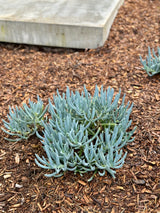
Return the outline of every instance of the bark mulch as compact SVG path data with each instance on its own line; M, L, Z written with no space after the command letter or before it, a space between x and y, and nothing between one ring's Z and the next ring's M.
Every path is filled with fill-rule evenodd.
M96 84L100 87L103 83L105 90L109 86L113 87L117 93L120 87L123 93L127 94L125 99L135 103L131 117L133 121L132 126L137 126L137 130L135 134L136 139L125 148L128 152L124 165L121 169L117 170L116 179L113 179L108 173L103 177L97 176L90 182L87 181L91 174L87 174L82 177L69 172L60 178L48 178L44 177L45 171L37 166L34 161L35 153L39 153L41 157L42 149L41 142L34 136L27 141L23 141L15 143L5 141L6 134L0 130L0 212L38 212L48 213L63 212L108 212L115 213L123 212L127 213L136 212L160 212L160 83L160 74L149 77L143 69L139 59L140 53L144 59L148 51L148 46L156 49L160 44L160 0L126 0L124 4L120 9L114 22L108 39L103 47L95 49L85 50L65 49L2 43L0 45L0 125L3 126L2 119L6 119L9 105L13 106L17 105L19 106L28 101L28 97L35 101L38 93L45 105L56 91L64 92L67 85L73 90L82 90L84 84L92 94Z

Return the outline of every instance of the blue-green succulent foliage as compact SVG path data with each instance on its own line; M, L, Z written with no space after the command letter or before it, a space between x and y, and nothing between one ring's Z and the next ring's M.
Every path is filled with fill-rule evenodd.
M141 62L143 66L143 67L146 71L149 76L152 76L158 73L160 73L160 49L158 46L158 55L156 55L154 49L152 49L152 52L154 57L152 57L150 47L148 47L148 57L147 55L146 60L143 60L141 56L140 57Z
M3 120L5 128L6 129L2 128L3 131L13 137L12 139L10 138L5 138L6 140L13 141L18 141L23 139L27 139L37 131L42 125L42 121L47 110L47 106L44 110L44 106L42 100L41 100L38 95L37 99L37 103L32 102L29 98L29 107L27 104L23 104L23 106L14 108L9 107L9 114L7 115L9 122Z
M84 90L81 94L77 91L74 93L67 88L67 92L60 95L57 90L57 95L53 95L53 101L49 99L49 104L44 108L42 100L38 97L37 104L29 100L29 106L23 104L22 108L18 107L11 109L10 106L8 118L9 122L3 120L5 128L3 131L14 138L6 140L17 141L24 139L28 139L31 135L36 134L41 140L46 156L40 157L37 153L35 161L38 166L45 169L51 170L51 174L46 174L47 177L58 177L63 175L67 171L71 171L82 174L91 171L103 176L107 170L115 178L115 170L123 166L127 153L123 153L122 148L128 143L134 140L132 136L136 128L130 129L132 121L129 119L133 106L134 105L128 102L125 106L125 95L124 95L120 104L120 92L114 96L114 89L109 87L106 92L102 86L100 91L96 85L95 91L93 97L88 91L84 85ZM50 115L49 121L45 115L47 111ZM43 132L39 133L39 128Z
M46 157L40 157L36 153L36 164L42 168L52 170L52 173L45 175L49 177L53 176L58 177L62 175L67 171L71 171L82 174L90 171L97 172L103 176L107 170L115 178L115 170L123 166L127 153L123 153L122 148L128 143L135 139L130 137L134 134L135 129L128 131L128 129L131 125L132 121L129 118L132 110L133 104L128 103L127 105L124 104L125 100L125 94L123 97L121 104L119 104L121 90L114 98L114 89L109 87L107 91L102 88L99 92L97 85L93 96L87 91L86 86L81 94L77 91L74 93L67 88L67 92L60 95L57 90L57 95L53 95L53 103L49 99L49 112L51 117L47 123L43 122L44 129L42 137L38 132L36 136L40 137L44 149L46 153Z

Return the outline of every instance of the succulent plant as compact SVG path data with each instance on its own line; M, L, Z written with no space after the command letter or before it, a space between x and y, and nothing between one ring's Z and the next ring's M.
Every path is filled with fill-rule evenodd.
M152 57L150 47L148 47L148 57L147 55L146 60L143 60L141 56L140 55L140 60L143 66L143 67L146 71L149 76L152 76L158 73L160 73L160 49L158 46L158 55L157 57L153 48L152 51L154 57Z
M1 128L3 131L11 136L13 136L13 138L5 138L6 140L11 141L19 141L23 139L27 139L32 135L38 130L38 128L42 126L42 121L44 118L44 114L46 113L48 106L44 109L44 106L42 100L37 95L37 103L32 102L29 98L29 107L27 104L23 104L23 106L22 107L18 107L12 108L9 106L9 114L7 115L9 122L3 120L5 129L3 128Z
M133 134L136 128L131 129L132 120L129 120L133 105L128 102L125 106L125 95L124 95L120 104L121 89L114 97L114 89L109 87L107 90L104 90L102 85L100 91L96 85L95 91L93 97L88 91L84 85L84 91L81 93L77 91L75 93L67 87L67 91L61 95L57 89L57 95L53 95L53 102L49 98L49 103L45 108L41 99L37 96L37 104L29 100L29 106L25 104L21 107L13 108L9 107L9 114L7 115L9 122L3 120L5 129L1 129L14 138L5 138L10 141L18 141L24 139L28 139L31 135L36 134L40 139L46 155L41 157L37 153L35 161L38 166L45 169L51 170L51 174L46 174L47 177L57 177L61 176L68 171L72 171L81 175L87 172L93 172L92 176L89 180L93 178L96 173L102 176L108 171L115 179L115 170L123 166L127 153L123 151L123 147L128 143L134 140ZM44 116L46 112L50 113L50 118L49 120Z
M133 105L128 102L125 106L125 95L123 96L121 104L119 104L121 91L114 96L114 89L109 87L106 92L101 86L100 92L97 85L93 96L88 92L84 85L84 90L82 93L70 91L68 87L66 92L61 95L57 90L57 95L53 95L53 103L49 99L49 112L51 116L48 122L42 122L44 127L43 135L40 135L37 131L37 135L41 140L46 156L39 157L37 153L36 155L35 163L42 168L51 170L53 172L45 175L48 177L58 177L62 175L67 171L71 171L82 174L91 171L103 176L107 170L115 179L115 170L123 166L127 153L126 151L124 154L122 148L128 143L135 139L131 138L136 129L135 127L129 131L132 122L129 118L133 107ZM90 178L92 179L94 175Z

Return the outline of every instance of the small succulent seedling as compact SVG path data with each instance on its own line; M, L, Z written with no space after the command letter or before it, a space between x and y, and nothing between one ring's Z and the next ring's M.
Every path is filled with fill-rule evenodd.
M133 104L127 103L127 105L124 104L125 100L125 94L123 97L121 104L119 104L121 91L114 96L114 89L109 87L107 91L101 87L100 92L97 85L93 97L84 86L84 90L81 94L77 91L74 93L67 88L67 92L60 95L57 90L57 95L53 95L53 103L49 99L49 112L51 117L48 123L43 122L44 129L42 137L38 132L37 136L41 139L46 155L41 157L37 154L36 155L35 163L42 168L51 170L51 174L46 174L47 177L58 177L63 175L67 171L71 171L82 174L91 171L94 173L99 173L99 175L103 176L107 170L115 179L115 170L123 166L127 153L126 151L124 154L122 148L128 143L135 139L131 138L136 128L129 131L128 130L132 122L129 118L132 110Z
M18 107L12 108L9 106L9 114L7 115L9 122L3 120L5 129L3 128L1 128L4 132L11 136L13 136L13 138L5 138L6 140L13 141L18 141L23 139L27 139L37 131L42 125L42 121L44 118L44 114L45 114L47 110L47 106L44 110L44 106L42 100L41 100L38 95L37 100L38 98L37 103L32 102L29 98L29 107L27 104L23 104L23 106L22 107Z
M158 46L158 55L156 55L154 49L152 49L152 52L154 57L152 57L150 47L148 47L148 57L147 55L146 60L143 60L141 56L140 57L141 62L143 66L144 70L146 70L147 74L150 76L152 76L158 73L160 73L160 49Z

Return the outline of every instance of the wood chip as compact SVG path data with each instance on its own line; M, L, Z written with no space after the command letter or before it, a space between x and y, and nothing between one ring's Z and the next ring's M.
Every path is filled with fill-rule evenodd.
M22 188L24 186L16 183L15 186L17 188Z
M13 208L17 208L21 206L21 203L18 203L11 206Z
M114 206L111 211L111 213L116 213Z
M145 188L142 190L142 193L145 193L152 194L152 191Z
M133 178L133 182L139 185L144 185L145 184L145 180L141 179L134 180Z
M11 174L7 174L2 177L5 179L12 177L11 176Z
M19 164L20 160L19 154L17 152L15 158L15 163L18 164Z
M109 201L108 197L106 195L104 201L105 199L105 203L108 203Z
M86 203L88 204L90 201L86 195L83 196L83 197Z
M123 190L125 189L121 186L117 186L116 188L122 190Z
M37 204L39 209L40 209L41 213L43 210L43 209L40 204L39 201Z
M79 183L84 186L86 186L87 183L83 182L85 181L78 180L78 184Z

